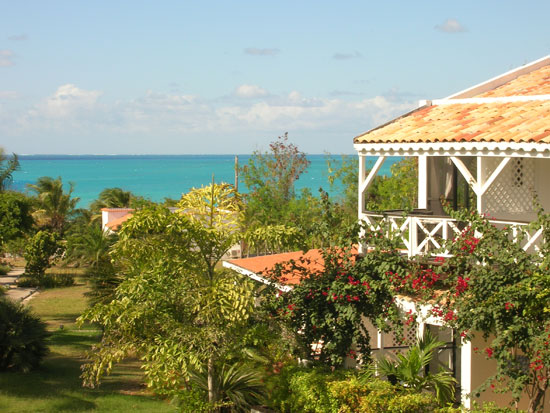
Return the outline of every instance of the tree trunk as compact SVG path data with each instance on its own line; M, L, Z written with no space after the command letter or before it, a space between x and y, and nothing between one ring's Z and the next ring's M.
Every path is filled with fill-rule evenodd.
M207 372L208 390L208 394L209 402L212 403L216 402L218 397L217 393L217 389L215 387L214 377L215 373L214 368L214 361L212 357L211 356L208 360Z
M535 413L540 410L539 409L539 405L541 402L543 398L545 393L545 388L544 390L540 388L537 384L536 388L535 393L531 399L529 401L528 409L528 413Z

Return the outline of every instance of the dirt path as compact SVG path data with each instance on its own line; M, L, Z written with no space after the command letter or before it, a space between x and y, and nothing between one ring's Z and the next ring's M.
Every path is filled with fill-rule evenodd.
M18 287L16 282L19 277L24 273L24 268L20 267L16 267L6 274L7 275L0 276L0 285L4 286L7 290L5 295L11 299L18 301L26 302L33 294L37 292L37 288L28 288Z

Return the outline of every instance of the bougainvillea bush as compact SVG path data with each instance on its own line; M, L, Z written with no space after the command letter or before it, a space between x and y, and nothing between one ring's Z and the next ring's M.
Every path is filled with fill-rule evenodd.
M386 245L362 257L357 255L352 239L345 245L331 247L320 250L324 265L312 265L306 258L276 266L272 271L264 275L272 279L275 283L284 284L289 274L299 275L302 281L288 292L283 292L272 286L264 291L265 297L264 304L273 319L281 322L288 335L293 339L296 354L303 359L339 367L347 356L365 361L370 359L370 337L364 321L368 318L378 329L386 331L393 329L398 332L402 329L399 313L393 298L393 288L386 275L387 272L399 272L406 265L406 261L399 253L392 240L381 237L379 233L367 232L368 236L378 237L380 243Z
M548 385L550 361L550 244L550 218L539 209L538 220L525 228L497 227L486 217L471 211L451 212L452 216L466 226L454 239L448 241L438 253L447 252L450 258L437 258L433 265L433 272L437 273L437 282L432 285L428 282L423 292L424 302L432 305L431 315L440 318L444 324L459 331L465 341L471 340L474 335L482 335L487 341L487 347L472 349L497 363L496 371L477 392L489 389L496 392L511 392L514 402L526 393L529 399L529 412L535 412L542 404L543 397ZM527 239L527 230L532 233L542 227L542 241L538 244L539 252L529 253L521 248ZM411 268L418 264L412 263Z

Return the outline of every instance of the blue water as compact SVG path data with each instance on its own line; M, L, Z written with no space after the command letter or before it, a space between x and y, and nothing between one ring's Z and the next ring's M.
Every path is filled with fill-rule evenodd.
M44 176L62 177L64 183L74 182L73 196L80 197L79 207L86 207L96 198L103 189L111 187L119 187L155 201L161 201L166 197L179 199L182 194L193 188L211 183L213 173L216 182L225 182L234 183L234 155L55 155L23 155L19 157L21 169L14 173L13 189L25 191L26 185L36 182L37 178ZM316 195L320 186L337 197L343 188L335 187L331 192L328 180L326 155L308 155L311 164L296 184L296 189L309 188ZM388 159L381 169L380 174L390 175L390 165L400 158ZM239 155L239 164L243 165L247 163L251 155ZM341 156L331 156L336 164L340 162ZM242 181L238 189L243 192L247 192Z

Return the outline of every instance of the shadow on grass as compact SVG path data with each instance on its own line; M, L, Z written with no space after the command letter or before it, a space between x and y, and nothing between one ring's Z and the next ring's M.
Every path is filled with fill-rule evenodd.
M48 341L51 346L70 346L70 348L83 352L90 350L92 344L97 343L101 334L99 330L92 330L82 331L65 329L52 331Z

